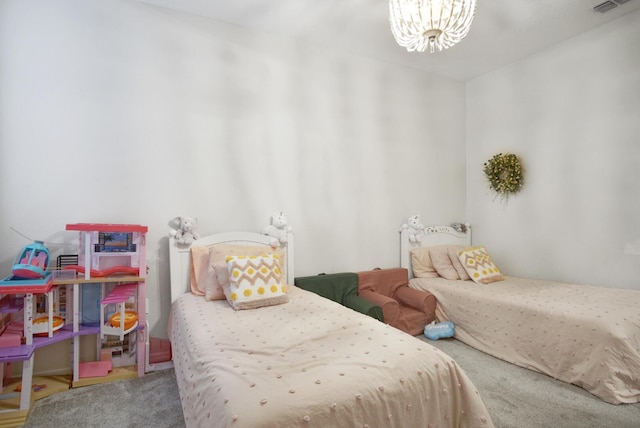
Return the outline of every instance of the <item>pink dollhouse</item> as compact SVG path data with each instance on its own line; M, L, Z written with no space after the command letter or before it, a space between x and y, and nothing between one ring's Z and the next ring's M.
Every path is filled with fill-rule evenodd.
M83 379L106 376L113 367L125 367L136 366L138 376L145 374L146 360L145 320L146 310L146 294L145 289L146 267L146 238L147 226L127 224L103 224L81 223L67 225L66 230L79 231L79 250L77 271L84 276L79 283L82 290L74 288L74 301L80 301L82 312L74 316L74 330L82 325L90 328L98 325L100 337L97 341L99 361L93 362L81 362L74 358L74 384L87 384Z
M34 355L36 349L69 339L71 343L72 377L71 387L81 386L144 375L148 364L147 351L149 345L146 339L146 238L147 226L128 224L104 224L78 223L66 225L66 230L79 232L77 265L66 265L63 270L47 272L40 277L8 277L0 282L0 352L0 379L4 380L11 362L22 362L22 387L19 393L19 405L15 410L26 416L31 403ZM97 348L96 361L80 361L79 338L87 335L95 335Z

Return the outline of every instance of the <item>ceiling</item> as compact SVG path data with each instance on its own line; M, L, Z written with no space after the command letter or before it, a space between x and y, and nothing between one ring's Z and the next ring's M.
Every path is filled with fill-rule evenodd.
M293 38L311 46L319 46L420 69L459 80L468 80L532 54L636 10L640 9L640 0L632 0L603 14L596 13L591 9L606 0L478 0L474 20L469 34L462 42L442 52L430 53L409 52L396 44L389 29L387 0L138 0L148 4L194 14L279 36Z

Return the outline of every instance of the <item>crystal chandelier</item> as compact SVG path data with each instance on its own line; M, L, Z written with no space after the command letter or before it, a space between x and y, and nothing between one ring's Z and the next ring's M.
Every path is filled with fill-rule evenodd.
M391 29L395 39L399 45L406 47L408 51L415 51L424 52L428 46L431 53L449 48L462 40L468 33L474 16L476 0L390 0L389 7L389 13Z

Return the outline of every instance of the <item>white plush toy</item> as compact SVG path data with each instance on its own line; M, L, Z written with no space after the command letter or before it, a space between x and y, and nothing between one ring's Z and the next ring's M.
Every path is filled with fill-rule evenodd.
M422 223L419 215L410 216L407 224L402 225L402 228L408 230L409 237L409 241L413 243L420 242L424 234L425 227Z
M272 214L270 221L270 224L263 229L263 234L270 237L270 245L275 248L286 245L288 240L287 237L288 233L292 232L292 227L288 225L288 218L286 214L282 212Z
M193 218L182 216L180 216L173 219L172 223L176 225L177 229L172 229L169 231L169 235L174 238L178 244L185 245L189 245L195 240L199 239L200 237L196 230L198 226L198 222L197 218Z

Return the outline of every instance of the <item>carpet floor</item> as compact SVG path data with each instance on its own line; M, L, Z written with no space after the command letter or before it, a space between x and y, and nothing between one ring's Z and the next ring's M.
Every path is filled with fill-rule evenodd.
M478 389L483 400L497 428L540 428L544 427L567 428L640 428L640 404L611 405L605 402L579 387L556 380L546 375L513 365L474 349L455 339L432 341L423 338L449 355L461 366Z
M445 339L430 343L452 356L467 373L478 389L497 428L640 428L640 404L624 405L612 405L604 402L580 388L553 379L545 375L515 366L473 349L455 339ZM170 369L147 374L143 377L73 389L36 401L28 418L25 426L29 428L58 428L63 426L93 428L102 427L118 428L125 427L182 428L184 423L174 371Z
M164 428L173 428L184 427L184 420L174 370L171 369L149 373L142 377L70 389L64 392L51 395L35 402L25 424L28 428L51 428L72 427L95 428L139 428L143 427Z

